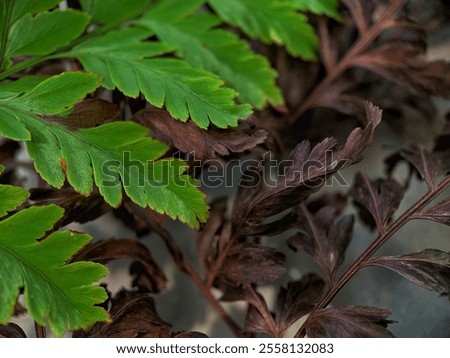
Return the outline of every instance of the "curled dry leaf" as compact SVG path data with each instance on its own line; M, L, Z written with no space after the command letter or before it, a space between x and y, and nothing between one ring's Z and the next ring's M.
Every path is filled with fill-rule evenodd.
M124 223L127 227L136 232L137 236L141 237L147 234L151 231L158 231L158 228L162 227L164 219L164 215L160 214L155 211L148 208L143 208L139 206L134 203L129 199L124 199L121 206L113 211L114 215Z
M314 214L324 207L332 207L338 216L343 213L347 206L347 198L342 193L338 192L333 192L331 193L326 193L316 198L312 201L308 201L306 205L309 211Z
M223 293L219 301L226 302L230 302L243 301L251 303L254 299L251 295L248 289L248 286L235 286L231 285L227 282L219 280L221 279L215 281L215 286L220 289Z
M207 338L208 336L200 332L190 331L171 332L171 325L162 320L156 311L155 304L153 298L146 294L125 291L121 291L115 298L111 300L111 308L110 313L112 322L108 324L100 323L95 324L89 331L76 331L73 335L74 338L171 338Z
M150 229L146 222L145 222L139 217L135 215L130 211L128 209L126 203L122 203L118 208L113 210L114 216L120 220L125 226L129 228L135 232L137 237L140 238L146 235L150 232Z
M429 190L433 190L435 189L440 177L448 173L450 166L449 168L450 151L447 150L445 146L446 140L440 141L442 137L445 138L445 131L443 136L438 138L437 145L435 151L433 152L428 151L416 145L412 145L409 149L402 150L395 153L385 160L388 175L391 176L398 163L403 162L409 163L410 173L405 184L408 185L411 177L414 172L423 180L424 180Z
M290 229L297 228L302 225L298 213L298 207L291 212L279 219L253 227L249 227L250 232L246 232L247 227L244 227L241 232L244 235L248 234L257 235L263 235L268 236L277 235ZM313 201L309 202L306 205L307 209L313 214L325 206L329 206L336 212L336 216L340 215L346 207L347 201L343 195L339 193L329 193L321 196Z
M449 72L450 64L444 61L425 61L421 56L426 48L426 33L424 29L427 21L434 20L437 16L433 16L426 20L419 21L416 10L421 8L419 17L424 14L423 3L421 6L414 6L406 7L406 16L395 16L395 11L388 16L378 16L376 20L378 29L382 30L391 30L387 36L383 39L384 43L376 47L367 49L367 45L347 61L349 67L362 67L402 86L408 86L427 95L433 95L445 97L450 96L450 77ZM369 38L373 36L373 27L369 29L376 14L375 1L343 0L343 2L350 11L354 21L359 30L361 38ZM398 2L396 4L392 2L392 6L396 6L397 10L403 5ZM432 6L427 2L425 6L428 11ZM372 43L373 39L367 43Z
M120 119L120 113L118 107L114 104L98 98L93 99L86 99L81 101L76 104L71 112L66 117L54 116L50 116L44 117L49 121L64 125L67 129L76 130L82 128L90 128L111 121Z
M218 255L222 250L224 248L230 237L230 223L226 220L225 215L227 208L227 198L218 198L211 203L210 216L202 231L198 234L197 249L199 257L205 269L208 270L215 261Z
M444 61L438 61L426 62L417 58L423 51L422 45L394 41L379 46L360 55L355 60L354 65L368 69L381 75L387 79L395 82L401 85L408 85L426 94L440 96L446 98L450 96L450 64Z
M347 306L338 308L327 308L319 310L311 314L305 324L306 332L307 336L311 338L388 338L393 337L392 333L387 329L388 325L395 322L387 319L390 314L389 310L372 307Z
M441 26L442 21L435 21L446 11L446 6L441 4L441 8L427 1L420 0L405 7L405 1L392 1L385 7L383 2L368 0L340 0L350 13L342 24L319 22L319 31L321 39L321 57L327 71L321 82L298 104L289 119L294 121L302 117L310 108L327 107L346 114L356 114L362 100L370 100L380 105L387 99L392 98L389 94L393 82L397 84L396 88L408 89L409 92L423 96L440 96L448 98L450 94L450 63L443 61L426 61L423 56L427 46L427 30ZM350 35L351 21L355 24L359 34L353 37ZM380 76L374 76L369 72L354 71L358 68L363 68ZM407 102L398 99L399 106ZM433 9L434 15L430 15L429 9ZM336 53L343 54L337 59ZM283 88L284 92L291 91ZM397 115L396 122L400 119ZM413 108L416 102L412 102Z
M320 277L315 274L309 274L296 281L292 281L288 283L287 287L280 287L278 294L274 316L278 331L280 332L281 337L287 329L299 319L312 311L323 293L325 287L325 283Z
M259 144L263 143L267 137L267 132L263 130L258 130L250 135L239 129L227 129L211 128L207 131L200 128L194 123L190 121L184 123L172 118L168 112L160 109L146 109L138 112L134 115L133 120L151 129L151 136L164 142L168 145L176 148L185 153L192 153L196 159L202 160L219 156L226 156L232 153L239 153L252 148Z
M269 323L261 314L258 310L253 304L249 304L245 321L244 331L250 333L266 333L270 335L270 336L275 335L273 336L279 337L273 330ZM268 313L268 309L265 301L262 296L259 296L260 304Z
M132 272L138 275L135 282L141 290L154 293L158 293L165 288L167 280L164 273L153 259L148 249L138 241L127 239L117 239L113 240L103 240L90 244L85 247L74 257L74 261L92 261L104 264L116 259L126 259L138 262L138 265L134 265Z
M373 227L374 222L378 230L378 231L382 233L386 231L388 221L398 208L403 197L404 191L401 185L393 179L389 179L372 181L365 175L361 173L358 173L353 187L349 192L349 194L355 201L359 207L362 213L362 217L369 226ZM367 210L370 214L373 221L366 214Z
M252 295L251 289L242 288L236 296L230 297L230 290L226 294L230 301L243 300L249 303L245 324L244 331L252 333L266 333L271 336L276 337L283 337L287 329L300 318L313 310L316 304L322 295L325 284L321 278L314 274L309 274L296 281L292 281L288 283L287 287L280 287L274 313L270 312L265 300L259 293L255 292ZM271 317L269 320L260 312L263 311Z
M345 252L349 244L353 234L353 228L354 218L350 214L339 219L336 218L340 214L339 209L332 205L324 206L313 215L304 204L300 204L295 211L298 216L297 226L300 230L297 234L288 239L288 245L296 251L303 251L312 256L316 262L320 265L326 274L329 284L333 285L335 271L343 263L345 256Z
M25 333L22 329L21 327L14 323L8 323L5 325L0 325L0 338L27 338L26 334Z
M281 276L285 271L284 263L285 259L285 255L279 251L273 248L254 244L236 244L230 251L222 267L220 274L220 279L234 286L252 284L263 284L271 282Z
M55 226L55 227L59 227L67 225L73 222L84 223L94 220L103 215L111 210L110 206L106 204L102 197L96 191L87 197L75 192L72 188L54 189L39 188L37 189L31 189L31 193L30 200L34 201L36 205L41 205L56 204L64 209L64 214Z
M336 140L331 138L327 138L312 149L309 141L305 141L298 145L291 154L288 160L293 165L286 168L286 173L278 182L275 187L271 187L263 192L253 190L255 195L248 208L245 218L249 218L249 221L260 221L261 218L269 217L282 211L304 200L313 193L318 191L323 184L325 179L329 173L326 161L330 161L329 155L336 144ZM317 163L321 163L321 167L309 168L313 165L316 167ZM328 166L332 164L328 162Z
M288 108L296 108L300 106L306 95L310 92L320 73L320 66L318 62L312 62L302 61L291 56L283 49L279 48L272 48L276 57L276 62L275 64L278 75L277 83L282 90ZM265 123L264 127L275 126L280 124L270 120L271 116L263 116L265 115L259 117ZM269 128L269 135L273 136L274 133L273 128ZM277 138L279 143L283 145L283 138ZM297 80L300 78L305 79L301 81Z
M450 293L450 254L436 249L428 249L406 255L396 256L392 256L373 258L368 261L364 266L377 266L389 269L399 274L414 283L425 288L447 295Z
M296 227L298 220L298 215L294 212L292 212L287 214L280 219L275 220L267 223L263 223L257 226L255 225L246 225L241 227L239 231L240 235L244 236L249 235L259 236L260 235L270 236L279 234Z
M364 113L364 99L352 93L356 91L358 84L353 77L343 76L342 77L329 86L327 88L319 98L314 103L316 107L320 107L329 108L346 115L360 115Z
M96 323L89 331L75 331L73 337L76 338L149 338L168 338L171 336L170 331L171 326L160 318L156 311L153 298L148 295L139 293L131 293L123 291L111 301L111 308L110 312L111 318L111 323L107 324L103 323Z
M443 164L441 161L441 155L438 153L431 153L424 149L416 145L412 145L410 149L401 151L400 154L403 158L411 164L420 175L421 177L426 183L429 189L432 190L436 187L436 182L438 178L442 175L443 169Z
M337 171L360 161L366 148L372 143L375 128L381 122L382 112L379 108L371 104L366 103L367 124L364 129L356 128L350 133L344 146L336 149L337 141L333 138L327 138L312 148L308 141L301 142L291 153L288 160L289 166L285 167L285 172L275 186L263 191L253 183L247 188L238 193L233 218L233 225L235 230L241 230L246 225L258 227L264 219L281 212L300 203L319 190L324 184L326 179L337 172ZM246 228L247 233L252 229Z

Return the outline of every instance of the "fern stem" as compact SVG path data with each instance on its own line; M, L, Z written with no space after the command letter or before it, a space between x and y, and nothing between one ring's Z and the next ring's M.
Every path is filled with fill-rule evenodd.
M250 302L258 311L263 318L267 326L269 332L272 337L277 338L283 338L279 331L272 315L265 304L261 301L257 294L255 290L251 285L247 285L246 288L248 292L252 295L252 301Z
M36 322L34 322L34 326L35 330L36 338L46 338L46 328L44 326L40 325Z
M205 284L206 284L207 287L211 288L214 282L214 281L218 274L229 252L233 245L234 241L234 237L232 236L230 237L229 237L225 247L223 247L215 261L213 262L212 267L208 270Z
M393 223L391 225L385 232L379 235L377 239L373 241L371 245L365 250L341 276L334 286L332 286L315 307L311 314L326 307L351 278L361 269L365 267L365 264L379 248L385 244L397 231L413 218L414 215L421 210L448 187L450 186L450 177L448 177L437 185L435 189L429 191ZM297 332L295 336L297 339L305 336L305 326L308 320L307 318L306 320Z
M180 270L181 271L186 273L208 301L213 308L219 315L227 325L233 333L234 335L238 337L242 335L241 329L231 317L224 309L212 294L209 288L204 283L200 276L187 258L177 246L169 232L162 227L158 233L163 240L167 248L171 254L175 263Z
M295 111L286 117L286 119L289 124L293 124L298 118L308 110L312 108L317 101L335 80L341 75L350 67L355 63L356 59L362 52L368 48L384 29L387 22L389 20L394 16L397 11L403 7L407 0L392 0L389 6L383 13L375 24L357 40L342 59L331 70L322 81L304 101L302 105Z
M166 246L174 262L180 271L186 273L191 279L212 307L222 319L236 337L243 337L242 331L238 324L234 320L225 310L215 297L212 294L209 287L204 283L201 277L197 272L189 260L178 247L172 236L164 227L155 225L148 216L144 208L137 207L137 213L160 237Z

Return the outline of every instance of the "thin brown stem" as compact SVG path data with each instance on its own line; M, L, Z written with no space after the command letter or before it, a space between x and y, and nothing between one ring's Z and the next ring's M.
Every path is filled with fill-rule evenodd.
M365 264L379 248L385 244L397 231L413 218L415 214L421 210L448 187L450 184L450 177L448 177L437 185L434 190L431 190L411 207L393 223L391 225L386 232L382 233L354 262L343 274L336 283L322 298L311 313L311 314L327 306L348 281L361 269L366 266ZM308 318L297 332L295 338L304 337L305 333L305 326L308 320Z
M46 331L45 327L38 324L39 323L34 322L34 326L35 330L36 338L46 338Z
M224 309L218 301L212 294L209 287L205 284L200 276L187 258L178 247L169 232L162 227L158 232L159 235L163 240L166 246L179 270L186 273L208 301L213 308L228 326L235 336L239 337L242 336L242 331L238 324L233 319Z
M250 303L255 307L264 319L268 331L274 338L280 338L279 330L278 329L273 317L264 302L260 298L260 297L252 286L248 285L246 288L251 295L252 299Z
M378 21L371 26L353 45L339 62L328 72L326 76L322 81L310 94L303 102L303 103L298 109L287 116L286 121L290 124L294 123L298 118L308 110L311 109L318 100L335 80L340 76L350 67L355 63L358 56L369 47L385 28L386 22L388 22L395 14L405 4L406 0L392 0L387 8L380 17Z
M204 283L201 277L197 272L189 260L178 247L172 236L164 227L154 224L147 214L146 210L136 206L136 212L160 237L163 241L178 269L188 275L212 307L227 325L236 337L240 337L244 335L239 325L234 320L225 310L215 297L212 294L209 287Z
M327 72L331 72L335 66L336 53L331 41L329 32L327 26L327 19L321 16L318 20L318 29L320 40L320 53L323 60L324 65Z
M205 285L210 288L211 288L213 284L215 279L219 272L232 246L234 241L233 237L230 237L225 246L219 253L219 255L214 262L208 271L207 276L205 281Z

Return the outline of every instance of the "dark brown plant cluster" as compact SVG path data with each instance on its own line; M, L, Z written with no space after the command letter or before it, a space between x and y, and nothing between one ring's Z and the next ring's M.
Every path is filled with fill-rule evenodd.
M319 61L313 63L291 58L283 49L254 43L254 47L269 58L279 73L279 84L286 98L286 107L265 109L233 129L212 128L206 131L189 122L176 121L163 109L145 108L145 101L128 99L116 92L112 93L114 105L97 97L80 102L67 120L71 127L91 126L131 115L131 119L149 128L152 136L172 147L167 155L177 155L189 160L192 153L202 164L212 159L224 163L250 155L260 163L244 174L240 184L231 197L220 197L210 202L210 218L191 238L185 238L196 251L198 262L193 262L177 244L169 228L170 222L158 213L139 207L126 198L118 208L110 208L97 193L85 198L68 187L59 190L51 189L35 176L31 200L39 204L53 203L65 208L65 215L54 229L76 222L87 223L109 212L136 234L134 238L114 238L89 244L73 259L108 263L115 260L128 260L132 288L113 293L104 305L111 314L111 323L97 323L89 331L74 331L73 337L207 337L204 333L185 331L177 332L159 316L153 297L167 289L168 278L152 252L152 241L159 237L172 257L174 266L193 283L236 337L270 336L321 337L393 337L388 326L393 323L388 309L366 306L336 306L332 300L358 271L367 267L380 267L393 271L416 284L450 298L450 253L444 250L426 247L416 252L380 256L377 251L405 225L414 220L428 220L450 226L450 121L438 134L429 129L439 127L434 98L450 98L450 64L444 60L425 60L428 47L438 44L450 15L446 1L366 0L341 0L342 22L318 16L312 19L321 40ZM341 170L365 161L365 152L374 143L376 131L382 126L390 127L402 142L385 160L385 172L374 178L359 171L350 189L322 190ZM20 147L15 142L3 141L0 147L0 161L6 168L3 183L23 184L25 172L31 175L32 167L19 159ZM282 287L276 282L290 272L285 251L306 253L317 263L317 270L291 279ZM356 260L347 260L345 255L351 241L358 240L354 231L356 220L366 225L376 236ZM292 164L280 169L275 185L264 185L264 153L270 150L279 159L286 159ZM406 210L398 211L413 176L420 178L426 187L424 195ZM26 335L16 324L0 326L0 337L21 337ZM237 319L225 309L229 302L245 302L245 308ZM273 304L269 302L260 289L265 284L278 288ZM396 171L406 165L408 173L406 180L397 181ZM51 71L55 64L49 63L40 71ZM359 215L348 214L351 206L356 207ZM36 327L37 335L45 335L45 328ZM337 128L351 128L344 136ZM284 240L283 245L271 245L276 240ZM200 168L190 174L201 177ZM19 315L23 311L18 303L16 310Z

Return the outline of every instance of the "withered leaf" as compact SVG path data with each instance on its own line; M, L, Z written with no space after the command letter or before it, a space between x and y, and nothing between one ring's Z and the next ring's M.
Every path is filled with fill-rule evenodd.
M171 337L170 331L171 325L165 322L157 314L153 298L146 294L138 293L133 293L122 291L118 296L111 301L111 308L110 312L111 318L111 323L97 323L88 331L75 331L73 337L78 338L90 337L95 338L165 338Z
M431 153L421 148L416 145L412 145L410 149L401 151L400 155L412 165L420 175L421 177L426 183L429 189L432 190L435 188L437 180L442 173L443 169L443 165L441 162L440 153Z
M345 252L349 244L352 237L354 220L352 215L345 216L339 219L336 218L340 213L338 208L332 205L328 205L323 207L314 214L310 212L306 205L300 204L295 211L298 216L297 227L301 230L295 235L288 239L288 245L293 249L297 251L303 251L312 256L315 260L322 268L326 274L329 284L333 284L335 270L343 263L345 256Z
M124 225L134 231L137 237L140 238L148 234L149 234L150 230L147 224L142 220L138 217L134 215L129 211L127 210L126 206L122 204L122 205L115 209L113 211L115 217L121 220Z
M296 281L292 281L288 283L287 287L280 287L278 294L275 311L275 321L281 337L285 331L300 318L312 311L322 296L325 286L324 282L320 277L315 274L309 274Z
M25 333L22 329L21 327L14 323L8 323L4 325L0 324L0 338L26 338L26 334Z
M133 204L130 199L125 199L119 207L113 210L113 213L116 218L120 219L125 226L129 228L135 232L137 237L142 237L146 235L150 232L150 228L144 220L133 212L134 208L133 209Z
M231 230L230 223L226 220L225 215L227 208L227 197L222 197L213 201L210 206L210 214L208 222L205 225L202 231L198 234L197 249L198 254L203 266L207 269L216 261L216 257L222 250L230 238Z
M326 193L316 198L312 201L308 201L306 205L309 211L314 214L318 212L321 209L325 207L332 207L337 216L343 213L347 206L347 198L342 193L338 192L334 192L330 193Z
M305 324L306 332L307 336L311 338L388 338L393 337L392 333L386 327L395 321L386 320L390 314L389 310L372 307L348 306L337 308L327 308L319 310L311 314Z
M347 7L351 14L354 22L358 29L361 34L364 34L367 30L367 29L371 24L371 20L372 16L375 6L374 0L359 1L361 0L341 0L342 3Z
M250 333L266 333L271 335L275 332L272 332L266 320L260 313L255 306L254 307L251 303L248 307L245 323L244 331ZM265 302L263 302L264 305L267 309Z
M259 187L254 186L253 190L249 189L241 192L236 199L236 208L233 218L234 228L242 228L244 222L248 225L258 226L266 218L281 212L300 203L319 190L324 184L326 179L337 171L360 161L366 148L371 144L375 128L381 121L382 111L372 104L366 103L367 123L365 129L357 128L350 133L344 146L336 149L337 141L333 138L327 138L312 148L308 141L301 142L292 152L287 162L291 164L286 168L285 172L276 185L262 192ZM245 204L245 208L239 207Z
M313 193L318 191L331 171L329 167L332 163L326 163L327 156L336 145L336 140L332 138L328 138L311 149L310 141L305 141L298 145L291 154L288 160L293 165L286 168L286 172L276 185L256 195L250 204L249 213L246 215L251 218L265 217L269 217L279 212L304 200ZM318 167L317 163L321 164Z
M357 173L354 185L349 192L349 194L360 207L363 211L365 210L369 211L379 232L383 233L387 228L388 221L398 208L403 197L404 191L401 185L393 179L379 179L375 181L371 181L367 176L361 173Z
M242 234L243 230L256 230L257 225L249 225L255 222L261 224L263 218L248 218L248 211L250 206L258 194L264 192L265 188L264 180L260 180L264 176L262 164L258 163L257 165L246 168L240 181L235 199L233 204L232 223L233 232L237 232Z
M250 288L245 291L246 292L246 296L245 300L249 303L247 311L244 329L244 332L251 333L266 333L270 336L275 337L281 337L283 332L278 331L274 320L273 315L269 310L266 301L263 296L252 288ZM270 318L266 317L270 314ZM265 313L263 315L261 311Z
M436 291L442 294L450 294L450 254L436 249L426 249L417 252L399 256L389 256L369 259L365 266L377 266L389 269L399 274L414 283L430 290Z
M417 57L423 52L423 46L411 43L394 41L379 46L358 56L354 63L355 66L363 67L379 74L387 79L402 85L408 85L426 94L440 96L446 98L450 96L450 64L444 61L439 61L425 62Z
M214 283L215 287L221 290L223 293L219 301L228 302L232 302L241 301L252 302L252 297L249 291L247 286L239 285L241 286L234 286L235 283L230 284L222 279L224 278L219 276Z
M284 263L285 259L285 255L274 248L249 243L247 244L236 244L230 251L224 262L220 275L225 281L233 285L259 284L265 284L273 281L282 275L285 271Z
M350 94L350 91L355 89L358 84L353 78L342 77L334 83L327 87L327 88L320 97L315 100L314 105L316 107L322 107L329 108L348 115L356 115L364 112L364 100L358 96Z
M435 205L427 209L420 213L415 214L414 217L416 219L424 219L434 221L446 225L450 225L450 198L447 198Z
M183 123L183 122L173 119L167 111L152 108L139 111L134 115L133 120L151 129L151 136L164 142L168 145L176 148L185 153L193 153L196 159L202 160L219 156L226 156L232 153L239 153L252 148L259 144L263 143L267 137L268 133L263 130L258 130L250 135L238 129L227 129L211 128L207 131L200 128L191 121Z
M148 208L143 208L132 202L131 199L124 199L121 206L113 211L114 215L123 222L123 224L132 230L135 231L137 236L141 237L147 234L151 231L158 231L158 228L162 226L164 219L164 215L160 214L155 211Z
M111 206L107 205L99 193L95 191L88 197L81 195L76 192L71 188L53 189L37 188L31 190L30 200L34 201L38 205L55 204L63 208L64 208L64 215L58 222L55 227L65 226L73 222L84 223L94 220L103 215L111 210Z
M246 226L241 230L241 234L246 235L263 235L268 236L277 235L290 229L298 227L300 219L296 209L281 218L267 223L264 223L258 226ZM307 204L307 208L311 213L315 213L323 207L326 206L332 206L336 212L336 216L340 215L346 207L347 201L343 195L338 193L332 193L323 195Z
M96 97L95 99L86 99L81 101L76 104L70 114L65 117L55 116L45 116L46 120L60 124L72 130L76 130L82 128L91 128L109 121L120 119L120 113L118 107L114 104Z
M153 259L149 251L146 247L136 240L126 239L116 239L112 240L103 240L92 243L86 246L74 257L73 261L92 261L104 264L117 259L126 259L138 262L140 265L133 268L132 273L138 274L135 282L143 292L144 291L155 293L159 292L165 288L167 279L161 269ZM144 274L144 278L139 277Z
M274 48L270 48L270 50L274 55L274 59L276 59L274 66L278 73L277 83L282 90L283 95L288 108L297 108L301 105L305 98L319 78L320 72L320 64L316 61L302 61L289 55L287 51L280 47ZM268 128L270 135L273 136L275 131L269 129L270 126L276 126L277 124L270 120L270 116L259 115L259 118L265 123L264 128ZM283 141L283 138L276 138L276 142L280 142L281 145ZM301 81L297 80L300 78L304 79Z
M255 236L262 235L268 236L277 235L295 227L298 221L298 215L293 212L287 214L280 219L275 220L267 223L263 223L259 225L246 225L241 227L239 231L240 235L257 235Z

